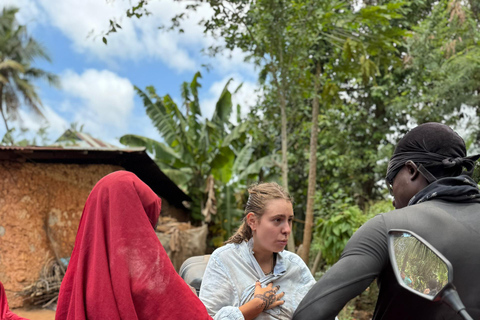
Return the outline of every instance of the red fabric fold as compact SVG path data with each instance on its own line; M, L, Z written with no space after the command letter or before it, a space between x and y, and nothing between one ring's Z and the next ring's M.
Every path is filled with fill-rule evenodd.
M0 320L29 320L26 318L24 318L17 315L10 311L9 308L5 290L3 285L0 281Z
M132 173L124 171L119 171L108 175L100 180L93 189L86 202L80 222L73 251L66 274L61 286L56 315L56 320L114 319L210 319L204 306L176 272L154 231L154 227L160 214L161 201L153 191Z

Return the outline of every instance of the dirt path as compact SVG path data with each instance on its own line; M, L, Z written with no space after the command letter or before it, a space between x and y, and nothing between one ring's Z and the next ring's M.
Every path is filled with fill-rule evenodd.
M28 319L35 320L54 320L55 318L55 311L43 309L32 309L28 310L23 308L22 308L10 310L19 316L24 317Z

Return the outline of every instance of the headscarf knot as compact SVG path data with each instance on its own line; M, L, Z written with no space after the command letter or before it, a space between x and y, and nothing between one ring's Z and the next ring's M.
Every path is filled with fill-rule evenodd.
M465 159L460 157L455 157L457 158L447 158L442 160L442 164L443 164L445 168L449 168L461 165L463 165L465 161Z

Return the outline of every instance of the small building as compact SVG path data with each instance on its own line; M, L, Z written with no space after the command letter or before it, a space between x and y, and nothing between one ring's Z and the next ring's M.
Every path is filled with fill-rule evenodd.
M79 222L86 199L96 182L109 173L119 170L126 170L134 173L162 198L162 216L171 216L180 221L190 221L190 213L187 207L192 199L164 174L146 152L144 148L120 149L110 145L103 147L89 145L82 147L18 147L0 146L0 281L4 284L11 308L22 306L22 299L14 295L26 286L37 280L41 270L49 259L68 258L72 251Z

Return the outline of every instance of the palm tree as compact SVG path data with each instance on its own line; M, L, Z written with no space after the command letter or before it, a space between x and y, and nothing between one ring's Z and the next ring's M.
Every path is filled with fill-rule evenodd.
M36 114L43 116L41 109L42 104L35 87L32 82L38 79L42 79L47 80L49 84L58 86L58 80L57 76L44 70L32 67L31 63L38 58L50 61L50 59L44 48L30 36L27 33L26 27L18 24L15 18L18 8L7 7L2 10L0 17L0 110L7 132L9 131L8 120L14 120L19 117L20 97L22 97L26 106L30 108Z

